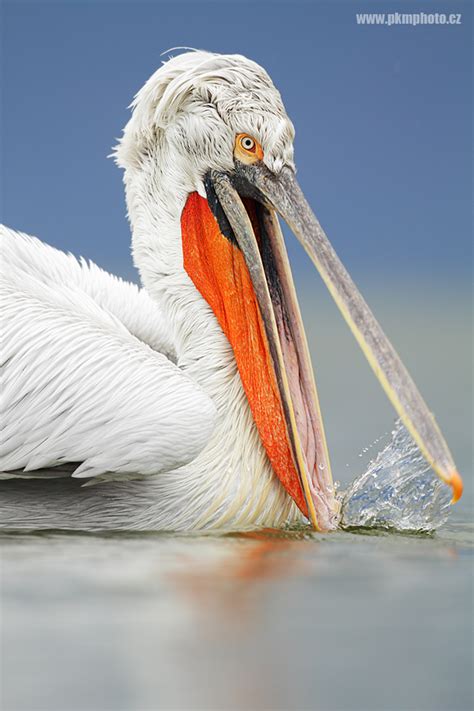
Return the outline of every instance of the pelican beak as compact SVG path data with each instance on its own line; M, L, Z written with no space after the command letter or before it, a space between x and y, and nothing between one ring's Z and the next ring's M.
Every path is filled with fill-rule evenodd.
M220 234L227 237L208 244L206 264L223 248L226 257L219 257L219 266L206 281L221 282L224 273L231 275L227 284L219 283L219 304L206 294L233 348L242 381L260 436L276 475L316 530L327 531L337 527L340 506L335 494L328 452L315 381L305 334L284 242L274 210L245 190L236 190L229 176L214 171L205 182L209 205L219 225ZM203 289L196 276L195 260L188 256L185 260L188 272ZM189 235L192 231L187 216L184 222L184 233ZM209 239L202 230L200 244ZM237 329L233 328L235 321L240 325ZM255 320L254 304L258 312Z
M452 487L452 504L461 497L463 485L447 445L435 420L402 362L335 252L304 196L291 169L286 167L278 174L273 173L260 161L251 165L237 162L235 172L229 175L213 174L215 189L245 257L266 323L271 324L273 316L265 310L270 308L262 279L264 247L258 245L249 223L249 218L240 198L248 196L265 206L263 217L265 236L270 241L279 280L283 285L283 292L292 290L287 278L286 255L274 210L280 214L303 246L316 267L395 409L424 456L441 480ZM269 334L270 347L278 352L278 344L272 344L273 336ZM295 306L291 292L285 303ZM319 409L316 403L316 418L321 429ZM283 351L282 357L283 370L288 359ZM275 352L274 358L277 363L281 354ZM285 399L284 381L280 388ZM283 349L280 326L280 351ZM271 290L271 281L267 276L266 281ZM277 376L284 380L284 375L277 372ZM290 307L289 318L294 317Z

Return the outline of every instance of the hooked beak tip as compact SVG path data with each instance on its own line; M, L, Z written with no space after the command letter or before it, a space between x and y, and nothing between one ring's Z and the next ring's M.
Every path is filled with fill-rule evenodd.
M451 485L453 496L452 494L451 504L455 504L462 497L463 489L463 481L459 473L455 469L451 475L449 483L450 487Z

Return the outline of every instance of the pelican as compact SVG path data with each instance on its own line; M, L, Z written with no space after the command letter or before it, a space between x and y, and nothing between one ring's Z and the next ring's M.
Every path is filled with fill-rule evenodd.
M316 530L329 531L338 526L339 510L307 343L278 216L285 221L306 249L394 406L430 465L453 490L453 502L461 496L462 482L441 432L406 370L333 249L297 184L293 156L294 130L279 93L263 68L243 56L191 51L168 59L151 77L132 101L132 115L113 154L123 171L134 261L142 286L138 287L31 237L4 227L1 232L2 344L0 469L2 473L0 508L2 526L99 530L116 529L249 529L308 520Z

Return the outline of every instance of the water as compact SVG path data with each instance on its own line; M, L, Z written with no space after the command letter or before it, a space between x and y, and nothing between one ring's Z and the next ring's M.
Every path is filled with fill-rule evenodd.
M342 497L342 511L341 526L346 528L355 527L377 527L402 531L431 532L443 525L448 518L451 508L450 502L452 494L451 489L440 481L419 451L403 424L398 420L392 433L391 440L369 464L367 469L360 477L356 478Z
M225 536L180 536L157 534L93 536L56 534L1 535L3 644L3 710L8 711L53 711L252 710L320 709L324 711L468 711L471 703L472 640L470 622L473 526L454 521L432 536L399 535L377 531L367 534L343 532L319 536L308 531L290 532L267 531L253 534Z

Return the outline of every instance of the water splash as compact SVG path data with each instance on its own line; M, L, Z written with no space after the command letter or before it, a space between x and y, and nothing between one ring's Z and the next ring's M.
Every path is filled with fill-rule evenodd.
M345 528L352 527L374 527L407 531L432 532L446 522L450 509L451 490L440 481L429 466L400 420L398 420L392 433L392 439L369 464L366 472L357 478L343 495L342 504L341 526Z

